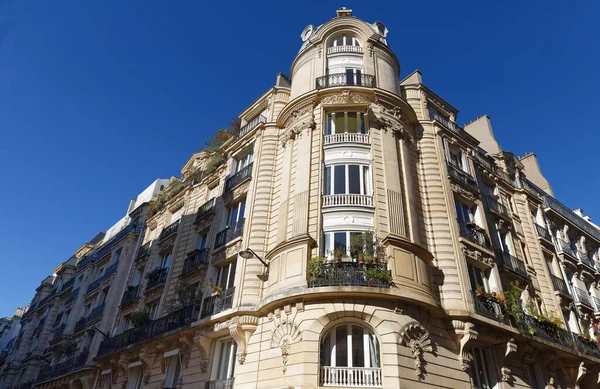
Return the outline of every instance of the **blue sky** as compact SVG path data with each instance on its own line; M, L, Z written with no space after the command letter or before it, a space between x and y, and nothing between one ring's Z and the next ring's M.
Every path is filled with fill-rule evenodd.
M175 175L194 151L217 129L222 127L272 85L278 72L289 74L290 65L301 44L299 34L308 23L317 26L335 15L335 9L343 5L353 9L355 16L367 21L382 20L390 30L388 41L401 62L401 78L420 68L425 84L459 109L459 124L484 114L490 115L498 139L505 149L518 154L534 150L559 199L571 207L581 207L600 222L600 207L596 201L600 180L595 176L600 137L597 124L600 57L598 16L600 3L596 1L561 2L557 1L500 2L306 1L293 6L281 1L152 1L0 0L0 170L3 186L0 196L0 303L0 316L10 315L17 306L29 303L39 282L79 246L123 216L130 199L156 178Z

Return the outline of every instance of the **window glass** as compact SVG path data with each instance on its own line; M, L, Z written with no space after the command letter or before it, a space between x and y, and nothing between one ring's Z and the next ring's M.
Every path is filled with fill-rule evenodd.
M344 194L346 191L346 178L345 165L344 165L333 166L334 170L334 194Z
M348 334L348 327L343 325L336 328L336 366L343 367L348 366L348 338L347 340Z
M218 363L217 373L216 380L224 380L233 377L234 372L236 348L236 343L232 340L228 340L220 342L219 359L215 362Z
M170 265L171 260L172 256L171 251L163 256L161 266L163 268L168 268Z
M331 171L334 167L329 166L325 168L324 180L324 193L328 195L332 194L331 191Z
M356 326L352 326L352 367L364 367L365 358L364 353L364 346L363 331L362 327Z
M348 165L348 193L353 194L361 194L361 187L360 183L361 179L360 174L360 165Z
M363 192L361 193L369 195L372 193L371 188L370 176L369 171L369 167L367 166L362 166L363 172Z
M345 117L344 112L336 112L334 118L334 133L344 133L345 131Z
M360 128L358 124L357 113L355 112L347 112L347 132L351 133L355 133L359 132Z
M347 247L346 240L346 232L335 232L334 235L334 250L335 250L339 249L344 251L345 252Z

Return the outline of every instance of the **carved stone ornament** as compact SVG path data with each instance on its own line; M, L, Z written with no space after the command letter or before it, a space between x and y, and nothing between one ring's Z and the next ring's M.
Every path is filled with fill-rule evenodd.
M587 369L583 361L579 364L579 368L578 368L576 381L577 387L581 387L579 385L587 373Z
M504 382L510 383L513 381L512 370L505 365L505 362L511 354L514 355L517 350L517 345L514 338L511 338L507 343L496 346L498 350L496 354L498 357L498 362L501 367L500 369L501 373L501 380Z
M183 366L187 368L188 367L191 354L191 348L194 344L193 338L189 335L184 335L179 338L179 353L181 357L181 361Z
M421 324L415 321L411 321L403 326L399 333L402 340L402 344L410 348L414 359L415 367L415 374L418 380L423 380L426 372L425 367L426 363L424 357L425 352L433 353L434 349L429 333Z
M146 385L149 381L152 368L158 356L158 353L156 349L148 348L145 347L140 350L139 358L142 363L143 373L143 380Z
M252 335L257 329L259 317L246 315L233 318L232 323L229 327L229 330L232 337L236 342L238 351L237 355L239 364L243 364L245 361L247 353L247 348L249 340Z
M475 201L477 197L473 191L467 189L461 185L451 182L450 184L452 191L471 201Z
M356 93L352 93L349 89L344 89L339 93L333 94L323 97L319 102L324 105L345 104L369 104L373 102L373 99L370 97L362 94Z
M458 357L460 366L463 371L466 371L470 368L473 357L471 351L473 341L477 339L478 333L475 329L475 325L469 322L464 322L457 320L453 320L452 322L455 332L458 337L459 349L459 355Z
M477 261L490 267L494 267L495 264L494 259L488 256L484 256L483 253L475 248L472 249L468 246L462 243L460 245L462 251L465 256L476 261Z
M271 348L279 347L281 351L283 366L282 370L285 375L287 368L287 363L291 345L296 342L302 340L301 332L294 322L295 318L295 314L291 316L291 308L285 309L283 315L279 309L273 314L269 315L273 322L273 326L271 344L270 343Z
M211 347L214 341L213 339L198 334L193 340L194 344L200 353L200 359L199 366L202 373L206 372L208 367L209 362L209 358Z

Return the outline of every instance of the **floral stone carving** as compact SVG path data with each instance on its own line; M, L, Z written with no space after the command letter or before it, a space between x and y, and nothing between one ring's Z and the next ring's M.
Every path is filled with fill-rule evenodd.
M280 347L283 363L283 373L285 374L287 370L287 363L291 345L296 342L302 340L301 332L294 322L295 316L291 316L289 310L286 310L285 314L281 314L281 310L277 310L276 314L273 317L273 325L271 345L271 348Z
M425 367L426 363L424 359L424 352L434 353L434 345L433 345L428 332L421 324L415 321L411 321L403 326L400 331L400 335L402 340L402 344L410 348L414 359L415 359L415 374L419 380L423 380L426 372Z

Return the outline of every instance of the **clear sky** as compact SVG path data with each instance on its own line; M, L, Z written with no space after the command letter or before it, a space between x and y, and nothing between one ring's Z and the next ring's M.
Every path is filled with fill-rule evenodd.
M273 84L278 71L287 74L301 43L299 35L307 24L318 25L333 17L338 6L352 7L355 16L370 22L381 20L389 29L388 41L401 63L401 78L418 68L423 72L423 82L460 110L459 124L488 113L501 145L518 155L534 150L559 199L569 206L580 208L600 222L598 159L600 140L598 125L600 78L599 22L600 4L597 0L565 1L313 1L291 2L280 1L122 0L0 0L0 170L1 176L0 213L0 316L11 315L15 307L29 302L41 280L99 230L105 230L124 215L129 201L155 179L176 175L188 158L215 130L222 127Z

